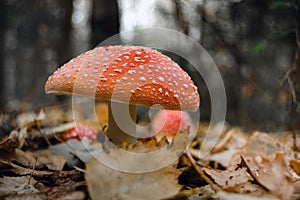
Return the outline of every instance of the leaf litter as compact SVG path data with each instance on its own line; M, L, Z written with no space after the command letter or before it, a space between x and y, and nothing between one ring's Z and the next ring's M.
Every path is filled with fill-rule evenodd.
M208 125L200 123L196 136L188 149L184 149L186 144L181 142L185 138L187 133L183 133L171 145L165 140L158 142L154 139L141 139L133 144L122 143L121 149L138 153L155 151L166 146L175 145L179 150L184 152L175 162L164 168L146 173L127 173L115 170L103 164L92 156L98 152L110 152L113 159L119 159L112 148L105 145L105 140L99 138L91 144L75 140L65 140L63 134L75 127L69 107L65 105L46 107L37 112L23 112L13 117L8 117L9 114L1 114L0 124L5 124L8 128L2 129L6 135L0 141L0 199L144 199L253 199L257 200L272 199L300 199L300 157L298 152L292 149L291 133L286 131L281 133L245 132L239 127L231 127L227 123L219 138L217 133L213 133L204 140ZM104 103L96 104L97 118L102 127L107 126L107 108ZM218 142L205 157L200 153L201 149L209 148L214 141ZM148 166L151 161L159 163L160 159L150 158L150 161L144 160L142 165ZM89 124L89 117L81 119L80 123ZM219 130L220 123L211 129ZM127 167L134 167L134 162ZM89 111L84 116L90 116ZM97 129L99 133L103 129Z

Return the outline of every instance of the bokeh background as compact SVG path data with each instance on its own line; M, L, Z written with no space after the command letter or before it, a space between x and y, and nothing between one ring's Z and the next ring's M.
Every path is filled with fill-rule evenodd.
M68 98L44 94L44 85L47 78L55 69L72 58L96 46L105 39L120 32L146 27L160 27L172 29L186 34L201 44L209 53L217 65L222 75L226 89L228 103L227 122L233 125L238 125L251 130L278 131L287 129L298 130L300 125L299 115L300 111L299 97L300 69L299 53L300 49L299 29L300 21L299 0L118 0L0 0L0 112L10 112L17 110L39 109L43 106L54 104L59 101L64 101ZM208 121L210 117L210 110L209 97L206 87L201 78L193 77L200 90L202 100L201 111L201 120ZM175 59L184 69L191 73L188 64L182 59ZM138 39L134 34L120 39L131 43Z

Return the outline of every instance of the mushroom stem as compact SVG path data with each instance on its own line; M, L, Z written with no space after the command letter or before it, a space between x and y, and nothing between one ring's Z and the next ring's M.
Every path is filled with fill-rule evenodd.
M109 108L109 119L107 133L108 138L115 144L117 145L122 143L123 142L133 143L137 139L131 135L136 135L136 106L134 105L130 105L122 103L112 102L110 102L108 106ZM128 110L129 108L129 113L131 117L131 119L129 119L125 116L128 116ZM117 110L117 113L113 112Z

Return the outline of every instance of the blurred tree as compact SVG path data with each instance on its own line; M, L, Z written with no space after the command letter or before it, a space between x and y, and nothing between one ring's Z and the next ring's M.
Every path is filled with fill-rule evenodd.
M63 10L64 8L65 15L63 19L62 20L62 41L58 49L59 53L58 62L59 64L67 62L71 57L70 50L71 43L70 39L71 31L71 21L73 9L73 0L64 0L62 1L61 2Z
M174 1L175 7L175 23L178 24L180 31L187 35L189 35L189 29L188 20L186 19L187 17L185 15L184 11L182 7L182 4L180 0L176 0Z
M294 53L293 57L291 58L290 67L285 74L283 79L283 83L287 86L287 90L289 91L289 106L290 120L288 126L293 132L294 140L294 146L296 149L296 133L300 133L300 1L298 0L282 1L284 0L272 0L270 4L269 8L275 15L279 17L283 17L286 19L290 19L291 22L289 27L285 27L285 29L277 31L272 32L269 38L271 38L265 42L265 47L270 43L275 40L286 40L287 38L291 40Z
M118 7L117 0L93 0L92 21L91 19L92 29L92 34L91 43L92 47L96 46L104 40L114 35L119 33L119 12Z
M280 84L283 75L296 57L293 52L295 48L296 40L294 31L300 19L299 14L299 0L231 0L227 1L211 0L196 1L186 0L169 1L173 3L170 7L157 1L157 16L168 20L169 28L174 28L190 36L199 42L210 54L218 66L223 78L226 88L228 104L227 120L231 123L240 125L252 129L262 129L268 131L284 129L291 119L291 116L287 108L289 99L288 93ZM295 96L298 96L298 91L300 76L296 77L297 71L299 67L290 74L290 81L293 86ZM209 95L205 85L199 84L204 86L201 89L202 102L209 102ZM201 113L202 119L209 119L210 114L207 110L207 106L202 108ZM296 104L292 107L300 112L300 105ZM172 19L170 10L174 10ZM300 121L297 120L296 124L300 124ZM167 24L165 21L160 24Z
M6 26L1 26L1 32L3 39L3 48L1 52L2 72L3 77L1 80L1 101L8 103L15 99L30 103L35 106L43 103L49 97L44 94L44 85L49 73L53 71L62 60L67 60L68 35L69 27L71 27L66 24L70 23L70 16L72 12L72 0L60 1L49 0L45 1L27 0L29 1L1 1L0 8L6 11L1 11L2 17ZM14 103L12 107L17 106Z
M4 96L4 90L3 81L1 81L2 80L4 80L4 61L3 57L4 51L4 44L2 41L0 44L0 96L0 108L1 108L3 104L5 99L3 98ZM0 1L0 12L2 15L2 17L0 19L0 40L3 41L4 41L4 32L6 25L6 10L4 1Z

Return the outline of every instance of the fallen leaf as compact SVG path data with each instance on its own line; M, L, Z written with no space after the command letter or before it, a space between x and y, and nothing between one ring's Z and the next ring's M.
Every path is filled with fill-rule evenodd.
M268 134L260 132L254 132L249 139L246 144L246 145L242 147L243 155L252 156L257 156L257 155L271 159L273 159L275 153L278 152L282 152L285 154L289 154L292 152L290 147L282 143L277 139L268 135Z
M86 163L90 161L92 157L92 153L90 152L96 151L87 142L83 144L83 143L76 140L71 139L63 143L58 144L49 146L49 148L45 150L41 150L43 151L41 152L48 151L55 155L63 156L69 166L71 167L80 165L80 160L81 162Z
M0 142L0 152L1 150L10 151L14 151L14 150L18 145L18 138L16 137L5 137L7 138L2 138L2 140Z
M269 135L279 140L279 141L287 146L289 146L291 149L294 148L294 142L296 142L296 148L299 147L300 147L300 133L299 135L297 131L295 135L294 135L292 131L285 131L281 132L277 132L268 134ZM296 137L294 141L294 136Z
M40 194L39 191L33 186L37 183L36 182L33 178L29 176L11 177L3 176L5 177L0 178L0 199L4 199L9 200L9 199L18 200L43 200L48 198L43 194Z
M3 161L0 160L1 168L1 172L3 173L7 172L11 172L18 175L32 175L36 177L40 177L46 175L52 174L54 172L43 170L35 170L18 165L11 162L7 162ZM5 168L4 166L5 164Z
M128 173L119 171L106 166L97 160L93 159L87 165L85 178L86 177L89 193L92 199L141 199L147 200L164 199L173 196L178 193L181 187L177 182L177 179L180 173L179 170L171 166L156 171L145 173Z
M233 135L229 141L226 146L227 149L241 149L247 142L249 135L245 133L241 130L237 128L232 129L235 130L235 134Z
M263 196L258 197L250 195L251 194L242 194L230 193L222 191L221 191L217 193L218 197L223 200L244 200L242 199L249 200L277 200L279 199L269 194L267 194Z
M201 132L198 131L197 136L201 138L202 137L204 137L205 138L202 138L201 147L199 154L199 157L202 158L206 157L212 151L219 140L221 135L225 135L223 134L228 130L228 126L222 121L223 122L219 122L211 126L208 127L210 128L206 130L202 128ZM209 129L209 133L208 131ZM205 132L202 132L203 131ZM198 136L199 135L201 136Z
M294 189L293 181L292 181L286 165L285 164L283 156L281 153L277 153L274 162L266 158L258 156L254 157L245 157L247 158L242 157L242 165L247 167L249 172L253 178L258 183L274 195L282 199L289 199L293 193Z
M230 188L227 188L223 191L234 193L243 194L247 194L252 196L261 197L269 193L264 189L258 185L256 184L254 184L248 181L248 182L243 183Z
M22 113L17 116L16 121L19 127L22 127L27 125L36 121L40 121L45 119L46 116L43 110L42 110L37 114L33 112L26 112Z
M122 149L118 149L114 147L106 140L98 150L100 154L94 154L99 160L103 160L110 165L114 165L116 169L122 162L122 171L133 172L138 173L151 171L165 167L172 163L176 162L178 159L184 152L188 146L188 131L184 131L176 135L171 144L166 144L160 147L160 142L155 145L150 141L149 146L146 146L130 144L126 151ZM109 153L102 153L107 152Z
M58 156L51 154L53 153L48 152L44 152L37 155L37 159L36 166L44 166L51 170L57 171L61 171L63 168L66 162L65 158L62 156Z
M76 191L72 192L63 197L62 200L76 200L74 199L78 200L82 200L86 199L86 196L84 192L82 191Z
M8 153L7 151L0 151L0 162L2 161L17 163L23 167L29 168L31 169L35 166L36 169L42 169L46 167L51 170L55 170L58 171L62 170L66 162L66 160L61 156L56 156L48 152L40 153L42 154L37 154L30 152L25 152L19 149L15 149L15 151L13 152Z
M199 192L195 195L193 195L189 197L188 196L188 200L205 200L207 199L212 200L216 199L217 200L219 199L217 195L214 190L209 186L211 185L207 185L199 188Z
M240 134L241 130L237 129L238 128L234 128L225 133L223 138L218 141L218 142L213 149L212 152L215 153L228 149L233 149L240 148L247 143L245 137Z
M231 149L229 150L223 151L219 153L212 154L208 159L211 161L213 161L217 162L222 165L222 166L226 168L230 165L232 160L234 156L240 153L240 150L235 149Z
M300 176L300 160L290 160L290 166L297 175Z
M42 121L42 125L47 127L52 126L56 126L60 124L63 124L67 122L73 121L73 116L71 115L67 115L66 110L67 109L71 110L71 105L67 104L69 103L64 103L62 104L57 104L45 107L44 108L44 109L46 116L45 120Z
M216 169L203 168L203 171L217 184L222 188L224 189L237 186L238 185L246 182L249 180L248 176L246 172L246 168L238 168L237 170L233 171L216 170Z

